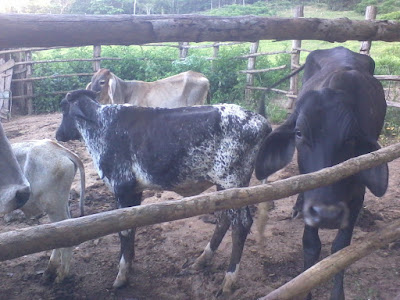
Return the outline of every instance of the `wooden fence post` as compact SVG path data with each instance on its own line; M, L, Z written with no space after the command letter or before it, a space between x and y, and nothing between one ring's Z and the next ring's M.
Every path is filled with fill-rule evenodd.
M25 94L25 84L22 82L14 82L13 85L13 97L16 96L24 96ZM13 68L15 68L14 73L14 79L23 79L26 73L26 67L23 65L17 65ZM26 112L26 107L25 98L20 101L14 102L13 105L18 107L19 111L23 111ZM24 52L18 52L13 55L14 59L16 63L25 61L25 57Z
M189 43L187 42L179 42L179 58L182 59L186 58L187 57L189 48L188 49Z
M375 6L369 6L366 8L365 19L368 20L374 20L376 19L377 11L377 7ZM361 54L370 55L371 43L373 43L369 40L370 41L363 41L361 44L360 52Z
M28 115L31 115L33 112L33 81L27 81L26 84L26 91L27 95L26 104L26 111ZM32 77L32 64L27 64L26 67L26 78L28 78ZM32 53L31 51L27 51L26 54L26 61L32 61Z
M256 65L256 56L252 56L248 58L248 63L247 70L254 70ZM254 74L250 73L246 73L246 86L253 86L254 84ZM252 99L253 91L250 89L246 88L245 91L245 102L250 103ZM250 45L250 54L252 54L257 53L259 45L259 41L255 42Z
M292 50L293 54L291 54L291 72L299 68L300 64L300 56L301 40L293 40L292 43ZM289 95L297 95L298 91L298 75L296 74L297 75L290 77L290 82ZM294 18L304 17L304 6L296 6L294 14ZM290 97L289 99L287 108L291 111L293 110L295 99L294 97Z
M93 57L94 59L102 57L101 56L101 45L94 45L93 48ZM96 72L100 69L100 65L101 61L99 58L99 60L95 60L93 63L93 71Z

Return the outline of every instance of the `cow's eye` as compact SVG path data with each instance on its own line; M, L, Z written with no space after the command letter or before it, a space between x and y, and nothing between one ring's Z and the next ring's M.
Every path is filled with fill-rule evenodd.
M101 80L100 83L100 85L104 85L105 84L105 80Z
M296 129L295 132L296 139L297 138L302 138L302 132L300 130Z

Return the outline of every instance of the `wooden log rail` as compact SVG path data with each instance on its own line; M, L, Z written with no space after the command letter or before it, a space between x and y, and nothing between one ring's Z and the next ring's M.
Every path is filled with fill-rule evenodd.
M343 270L358 260L370 254L374 251L390 243L400 239L400 220L397 220L386 227L364 237L362 241L358 241L353 243L349 246L329 256L305 271L284 285L268 294L268 295L258 299L261 300L279 300L304 299L310 290L319 285L329 280L337 273Z
M50 249L73 246L88 240L131 228L181 219L231 208L237 208L252 204L279 199L321 186L330 184L358 172L393 160L400 157L400 143L399 143L377 151L351 159L335 166L312 173L296 176L268 184L245 188L237 188L185 198L181 200L166 202L116 210L68 220L21 229L0 234L0 261L11 259L25 255Z
M400 23L394 21L380 20L351 20L346 18L334 19L304 18L271 18L252 16L229 17L194 15L150 15L146 16L128 15L66 15L32 14L0 14L0 27L2 31L0 38L0 45L4 48L28 47L75 46L98 45L138 45L150 43L171 42L205 42L249 41L254 42L260 40L322 40L332 42L344 42L348 40L366 41L364 40L400 41Z

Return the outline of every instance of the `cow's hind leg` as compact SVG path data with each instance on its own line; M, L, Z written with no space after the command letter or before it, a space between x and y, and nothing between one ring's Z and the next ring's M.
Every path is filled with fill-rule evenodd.
M48 193L45 198L41 198L41 203L46 203L45 211L46 211L51 222L56 222L72 218L71 217L68 204L70 187L72 183L74 173L72 168L71 173L67 178L67 172L65 172L65 176L58 185L58 190L55 190L54 193ZM53 250L46 269L43 275L45 281L60 283L66 278L69 273L71 259L72 257L72 247L65 248L61 248Z
M122 287L128 283L128 276L134 257L135 252L134 249L135 236L136 228L129 229L119 232L121 247L119 266L119 271L117 276L113 284L113 288L118 288ZM142 193L130 194L125 191L125 193L118 195L116 192L117 198L117 202L118 208L128 207L138 205L140 204L141 200Z
M192 266L192 268L196 269L200 269L206 266L211 260L214 254L230 226L231 222L229 216L228 211L223 211L221 212L217 212L218 215L217 224L211 239L207 245L203 252L196 260Z
M252 217L250 213L249 207L244 207L244 208L232 210L229 210L231 214L232 230L232 251L229 265L224 279L220 290L217 295L224 294L228 294L232 292L234 284L237 281L240 262L243 251L244 245L248 234L249 234L253 221Z

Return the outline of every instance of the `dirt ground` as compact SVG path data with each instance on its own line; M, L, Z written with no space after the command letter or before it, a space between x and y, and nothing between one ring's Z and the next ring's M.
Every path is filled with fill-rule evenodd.
M112 284L117 273L119 249L119 241L117 233L83 243L74 247L70 275L62 284L43 284L41 278L51 252L51 250L26 256L0 263L0 300L27 299L33 300L46 299L110 299L133 300L156 299L194 299L213 299L222 281L228 262L231 246L230 234L226 236L216 254L212 265L206 269L193 274L181 274L182 266L188 261L198 256L208 242L214 229L213 216L209 215L139 228L136 235L136 256L130 278L130 284L124 288L113 291ZM290 280L302 271L302 256L301 237L303 229L303 220L290 220L291 209L297 196L275 201L275 208L271 211L265 234L267 238L264 244L257 243L257 233L254 225L246 243L241 263L240 277L237 288L230 299L257 299ZM393 299L400 294L400 242L390 245L357 262L347 270L345 280L346 299ZM366 197L364 214L355 230L353 240L359 240L369 233L400 217L400 194L398 170L400 166L400 159L390 163L390 188L384 197L378 199L368 192ZM56 130L61 120L61 113L44 115L16 117L10 121L2 123L11 142L17 142L33 139L54 138ZM114 200L112 195L98 177L83 143L77 141L62 144L79 155L85 164L87 181L85 207L86 215L114 209ZM28 226L48 222L45 217L38 221L19 219L8 223L0 217L0 233ZM182 198L171 192L145 191L144 196L144 203L158 202ZM70 206L74 217L78 216L79 175L76 176L72 189ZM323 244L322 257L327 256L336 231L323 229L320 236ZM314 290L314 299L329 299L330 284L326 284ZM296 167L292 163L274 179L296 175ZM253 179L251 184L258 184L258 180Z

